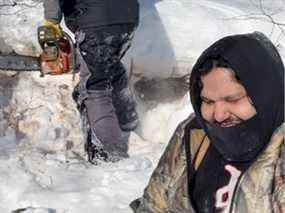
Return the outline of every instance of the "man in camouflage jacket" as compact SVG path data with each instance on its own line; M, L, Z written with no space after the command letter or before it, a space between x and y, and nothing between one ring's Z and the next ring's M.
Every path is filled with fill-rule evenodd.
M150 179L142 197L132 202L130 206L137 213L192 213L196 212L249 213L266 213L270 212L279 213L285 212L285 155L284 132L284 65L275 47L263 34L257 32L249 34L229 36L216 42L204 51L193 68L190 80L190 94L195 113L178 126ZM236 96L232 91L239 91Z

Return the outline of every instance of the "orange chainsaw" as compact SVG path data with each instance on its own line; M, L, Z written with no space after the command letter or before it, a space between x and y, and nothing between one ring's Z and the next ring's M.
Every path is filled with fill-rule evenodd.
M58 38L53 28L44 26L38 27L38 40L40 45L42 49L42 52L39 57L21 55L14 53L2 54L0 51L0 70L15 71L41 71L41 76L48 75L59 75L73 72L75 68L75 49L74 44L71 37L64 31L62 37Z

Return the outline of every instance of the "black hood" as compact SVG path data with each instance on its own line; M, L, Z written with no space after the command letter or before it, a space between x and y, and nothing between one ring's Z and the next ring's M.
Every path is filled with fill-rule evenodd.
M234 144L244 147L243 141L246 137L247 144L255 140L251 146L258 146L258 151L255 151L254 157L264 148L270 139L274 130L284 122L284 66L277 50L268 38L264 34L257 32L249 34L244 34L225 37L216 42L203 52L197 61L193 68L190 79L190 92L191 100L195 113L200 124L209 136L215 147L224 155L225 150L221 150L220 144L225 143L230 144L226 141L229 140ZM221 58L228 63L238 77L240 82L245 88L249 97L250 97L257 112L253 119L244 124L229 128L220 128L210 125L202 118L200 110L201 103L200 92L201 89L198 83L200 69L208 59L214 58ZM249 147L248 150L255 149L254 147ZM251 134L253 130L255 133Z

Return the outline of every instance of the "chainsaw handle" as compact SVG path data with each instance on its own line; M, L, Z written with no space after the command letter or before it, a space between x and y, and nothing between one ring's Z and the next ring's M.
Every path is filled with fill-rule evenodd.
M70 47L70 53L71 53L69 57L69 63L70 71L74 71L75 70L76 58L76 53L75 46L73 40L69 34L64 31L63 32L63 37L64 37L69 41Z

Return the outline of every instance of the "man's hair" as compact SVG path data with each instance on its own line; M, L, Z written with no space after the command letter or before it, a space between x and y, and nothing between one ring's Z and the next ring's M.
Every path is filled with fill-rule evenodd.
M206 59L206 60L201 66L198 71L198 73L199 73L197 77L198 82L197 82L199 87L200 93L203 87L202 80L201 82L201 77L205 76L206 75L211 72L214 68L225 68L230 72L233 74L234 79L236 79L239 83L240 79L239 78L234 71L230 66L228 62L221 57L217 58L210 58Z
M194 92L195 91L192 95L192 101L196 102L200 109L202 102L200 95L201 92L203 88L203 86L201 78L209 73L215 68L226 68L231 74L232 72L233 79L234 79L238 82L240 82L240 78L236 75L235 71L232 69L230 65L224 58L220 57L209 57L202 63L193 77L192 81L193 79L192 86L190 81L190 90L191 88Z

